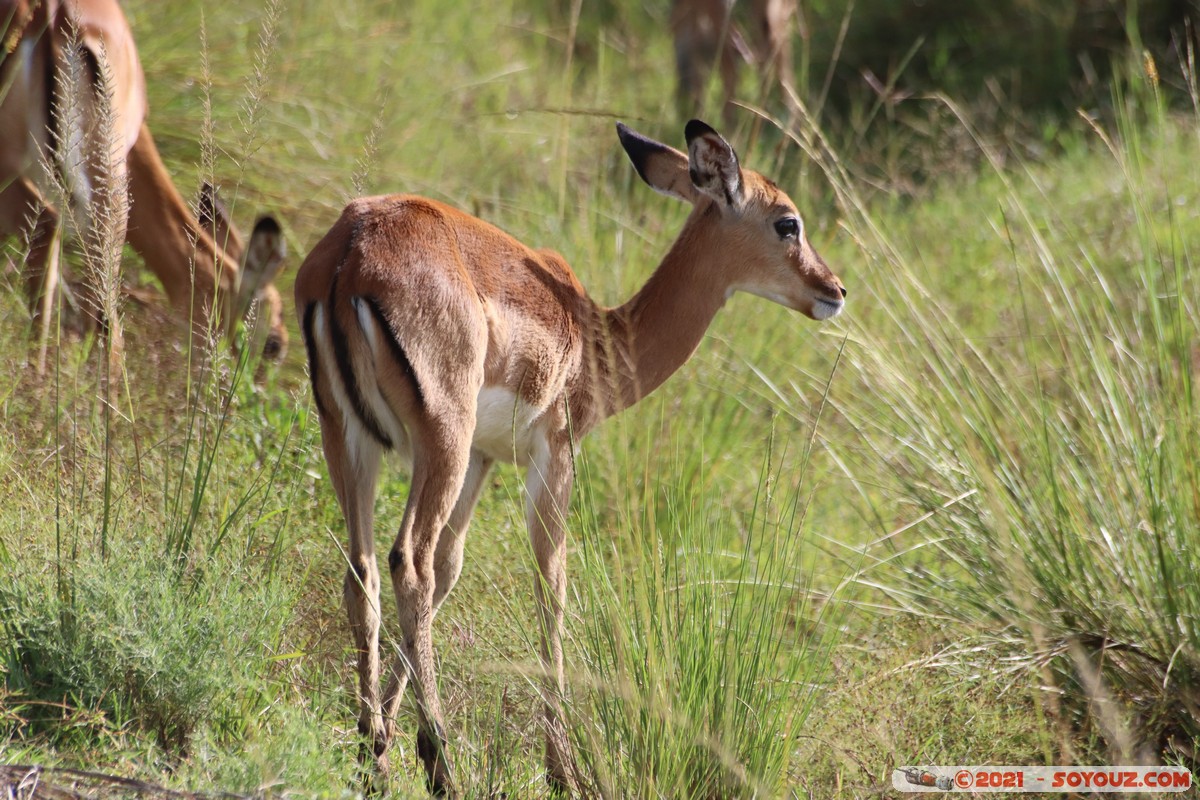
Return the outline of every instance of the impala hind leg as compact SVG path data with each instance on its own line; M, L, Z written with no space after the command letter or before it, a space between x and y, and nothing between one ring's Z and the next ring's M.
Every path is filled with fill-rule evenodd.
M389 766L386 755L391 732L384 725L380 700L379 607L380 578L375 553L373 530L373 506L381 453L380 446L364 434L352 446L339 413L335 410L321 416L322 441L331 476L349 531L349 564L344 581L344 597L357 655L360 711L357 728L365 739L359 760L374 762L380 773L386 775Z
M413 685L418 714L417 753L425 768L430 790L439 796L452 792L450 765L447 758L445 729L437 687L432 640L432 625L436 584L435 556L440 537L463 490L470 460L469 442L475 413L472 407L469 414L445 416L436 421L428 421L426 429L413 432L413 465L411 490L401 528L389 556L389 564L402 634L401 655Z
M434 571L435 585L433 601L434 616L456 583L461 572L466 531L493 461L478 451L472 449L462 489L448 519L439 537L434 557ZM408 672L402 660L397 659L394 664L384 696L383 705L384 720L390 739L394 732L399 707L408 679Z

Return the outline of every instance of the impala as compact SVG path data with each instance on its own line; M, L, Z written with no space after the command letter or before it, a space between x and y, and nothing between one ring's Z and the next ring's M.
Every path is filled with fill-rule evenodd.
M728 122L736 89L739 60L751 62L761 70L764 89L772 90L778 85L788 103L793 92L792 27L797 14L796 0L750 0L747 21L752 32L749 47L733 19L734 0L673 0L670 21L675 47L679 101L698 108L703 102L710 73L716 66L721 77L725 115Z
M754 293L823 321L842 311L846 290L807 241L797 208L781 189L758 173L741 169L732 146L706 124L693 119L686 127L687 155L618 125L619 138L639 174L654 190L693 203L693 210L677 240L645 286L623 306L605 309L590 298L560 254L532 249L485 222L434 200L408 195L361 198L350 203L300 267L295 292L329 473L348 527L350 546L344 593L358 656L361 730L381 772L388 771L387 751L401 694L410 677L414 685L419 723L416 746L433 792L451 791L444 727L435 678L431 628L434 616L459 577L467 525L490 467L498 459L527 467L527 522L538 569L535 587L548 685L545 692L546 765L551 783L570 790L576 778L562 717L563 665L562 634L566 587L564 522L573 483L573 444L602 420L632 405L658 387L690 357L717 312L735 290ZM393 450L411 463L412 479L407 507L387 560L399 613L400 655L381 698L379 580L374 541L372 505L383 452Z
M119 188L128 186L128 214L116 220L124 237L156 275L177 313L203 327L214 309L229 327L256 301L261 301L269 330L265 352L281 358L287 339L280 296L272 282L282 263L282 239L277 222L263 217L245 248L212 195L201 200L214 216L202 222L194 216L168 176L148 127L145 81L130 27L116 0L0 0L0 236L21 235L29 244L24 269L26 292L40 345L39 370L44 368L45 349L58 273L60 213L46 198L44 164L52 164L62 184L69 188L81 239L89 237L94 205Z

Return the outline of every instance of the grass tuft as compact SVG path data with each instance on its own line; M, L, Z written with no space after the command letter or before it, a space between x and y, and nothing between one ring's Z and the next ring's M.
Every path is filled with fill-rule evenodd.
M573 739L592 788L601 796L724 797L780 796L795 776L795 740L817 700L836 624L826 604L814 605L806 562L806 490L800 485L775 491L780 475L768 449L755 493L741 510L718 506L695 483L648 480L643 493L621 507L626 518L614 526L581 522L581 549L575 577L579 615L573 626L576 647ZM662 474L681 474L681 463Z
M236 740L246 731L244 692L253 691L266 649L279 641L285 618L279 611L290 600L283 586L229 564L212 564L183 581L165 567L159 553L126 545L106 558L93 553L76 560L64 591L49 572L28 565L14 569L12 585L0 590L6 682L17 729L10 734L46 736L52 741L88 734L77 724L62 724L81 712L92 715L87 728L114 733L131 727L152 733L163 752L186 754L191 737L201 728L217 738Z

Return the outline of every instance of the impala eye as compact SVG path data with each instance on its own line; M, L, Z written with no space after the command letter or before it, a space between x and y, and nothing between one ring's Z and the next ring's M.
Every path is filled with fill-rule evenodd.
M800 221L795 217L788 216L778 220L774 224L774 229L781 239L798 238L800 230Z

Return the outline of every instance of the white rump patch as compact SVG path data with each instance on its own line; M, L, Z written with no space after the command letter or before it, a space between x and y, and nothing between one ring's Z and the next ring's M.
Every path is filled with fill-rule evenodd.
M355 310L360 328L369 348L371 356L370 374L359 374L359 389L366 404L392 442L396 453L406 462L411 460L411 456L407 432L380 391L379 387L377 366L382 353L386 353L386 347L380 337L388 334L380 330L368 304L361 297L352 297L351 302Z
M318 366L321 370L342 416L344 435L348 456L352 463L360 467L368 465L371 459L377 459L382 448L361 423L346 392L325 316L324 303L317 302L313 311L312 332L313 342L318 352Z

